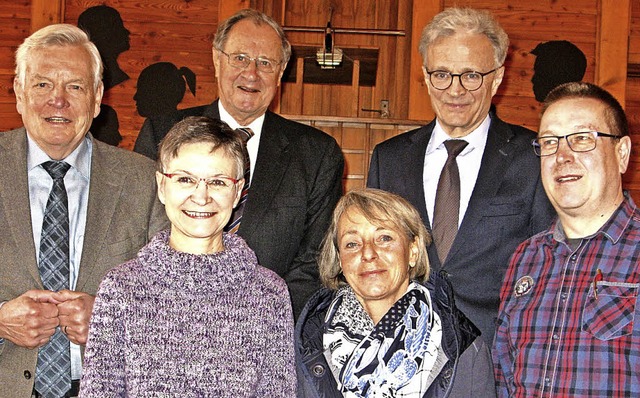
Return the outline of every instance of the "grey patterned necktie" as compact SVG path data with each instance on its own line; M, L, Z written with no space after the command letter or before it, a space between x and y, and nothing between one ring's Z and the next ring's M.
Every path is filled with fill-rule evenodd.
M244 147L245 151L244 178L245 182L238 205L234 209L230 220L224 230L231 233L236 233L239 228L242 216L244 206L248 196L248 192L250 185L250 160L246 145L248 141L254 134L250 128L239 128L235 130L240 133L245 145Z
M71 165L61 161L48 161L41 165L53 179L53 185L45 209L40 245L39 260L39 269L42 282L45 289L56 291L69 288L69 219L67 194L63 179ZM39 349L35 383L35 388L42 398L61 398L71 389L70 342L58 327L50 341Z
M443 168L438 182L435 201L434 216L432 232L439 259L442 264L445 262L453 242L457 234L458 229L460 198L460 182L459 173L456 158L469 143L463 140L449 140L444 142L446 148L448 153L448 157Z

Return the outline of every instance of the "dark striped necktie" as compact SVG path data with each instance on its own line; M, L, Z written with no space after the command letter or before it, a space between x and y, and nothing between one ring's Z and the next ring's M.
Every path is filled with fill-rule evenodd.
M53 185L46 205L41 236L39 256L39 270L44 289L55 291L69 288L70 263L69 254L69 218L67 194L63 178L71 166L63 161L48 161L41 165L53 179ZM41 397L52 398L64 397L71 387L70 342L58 327L50 341L39 348L35 382L35 388Z
M248 191L251 185L250 166L250 160L247 148L247 143L254 134L250 128L241 128L236 129L240 134L243 140L245 153L244 176L245 183L242 190L241 197L233 212L229 222L225 228L225 231L231 233L236 233L238 230L241 222L243 210L248 196Z

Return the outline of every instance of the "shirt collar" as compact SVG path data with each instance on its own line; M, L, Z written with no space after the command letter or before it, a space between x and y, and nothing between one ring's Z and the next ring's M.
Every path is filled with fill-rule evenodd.
M461 153L460 155L463 156L470 152L475 148L481 148L485 145L491 121L491 120L488 114L479 126L466 136L459 138L468 142L468 144ZM436 121L432 136L428 144L426 154L428 155L438 149L444 147L443 142L452 139L444 130L438 119L436 117Z
M253 132L255 136L259 135L262 129L265 117L265 113L261 115L248 125L240 125L227 111L223 106L222 101L218 101L218 105L219 109L220 119L229 125L232 129L236 129L240 127L246 128L250 128Z
M640 223L640 215L634 202L627 191L624 191L624 200L611 216L596 233L583 239L590 239L600 234L604 235L607 238L614 244L618 242L630 226L632 220ZM566 235L558 218L547 232L548 238L560 242L566 242Z
M76 170L87 180L89 180L92 145L91 139L89 134L87 134L74 151L65 158L63 160ZM37 144L27 133L27 167L29 171L45 162L52 160Z

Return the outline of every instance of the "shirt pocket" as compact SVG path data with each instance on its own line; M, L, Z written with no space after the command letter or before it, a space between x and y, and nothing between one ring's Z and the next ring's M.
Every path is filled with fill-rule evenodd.
M622 283L603 281L597 283L597 299L594 293L593 286L590 288L584 308L582 326L582 330L592 335L599 340L609 340L632 334L633 328L635 310L640 284L636 283Z

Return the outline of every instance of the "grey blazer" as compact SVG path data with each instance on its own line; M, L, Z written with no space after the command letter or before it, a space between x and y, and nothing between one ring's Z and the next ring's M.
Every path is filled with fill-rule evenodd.
M154 175L155 168L154 163L140 155L93 140L90 188L84 244L76 290L95 295L100 282L107 270L134 257L139 249L158 231L169 226L163 207L158 199ZM0 301L11 300L31 289L43 289L39 274L32 233L26 163L27 139L24 127L0 134ZM33 387L38 349L29 350L6 341L0 347L0 397L30 398Z
M441 265L434 243L428 247L429 260L433 271L445 270L453 287L458 308L481 330L483 338L489 347L492 343L499 304L499 293L510 258L518 244L548 227L555 216L555 212L547 198L540 180L540 161L534 153L531 144L535 133L520 126L505 123L491 113L491 124L476 183L463 220L445 263ZM392 138L376 146L373 152L367 186L394 192L409 200L418 210L429 232L431 225L426 208L423 181L423 171L426 149L435 125L434 121L425 126Z

